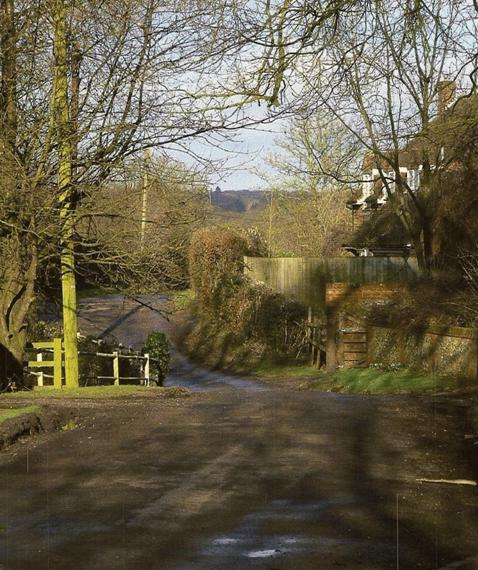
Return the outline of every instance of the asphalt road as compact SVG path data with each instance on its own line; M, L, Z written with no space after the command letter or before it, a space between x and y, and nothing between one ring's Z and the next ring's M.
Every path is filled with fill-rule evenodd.
M214 570L239 569L300 570L337 568L360 569L429 569L478 568L478 487L418 482L417 478L476 480L476 468L471 460L467 401L441 398L343 396L272 388L249 379L239 379L203 371L179 358L168 383L193 387L190 397L177 399L137 398L125 401L75 402L81 426L71 431L52 434L18 445L1 459L0 514L0 569L113 569ZM117 338L133 345L142 342L145 330L167 326L158 314L110 299L83 305L83 327L112 328Z

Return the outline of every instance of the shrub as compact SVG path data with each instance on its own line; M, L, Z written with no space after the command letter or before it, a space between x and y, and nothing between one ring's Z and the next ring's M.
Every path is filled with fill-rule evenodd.
M228 338L228 345L233 351L245 342L255 346L254 351L258 353L266 351L286 351L291 339L298 336L293 334L293 328L301 329L300 323L305 317L305 309L300 303L287 299L281 294L264 285L250 282L243 274L243 257L248 251L248 241L236 232L222 228L201 230L193 238L189 254L191 279L196 293L197 302L196 309L203 325L218 338L224 336Z
M154 331L149 334L143 348L143 353L149 354L151 359L150 370L151 376L156 377L158 383L162 383L169 369L170 359L170 347L166 336L163 332Z
M245 239L235 232L224 228L202 229L193 235L188 253L189 265L189 271L192 287L195 292L201 316L219 316L225 299L235 291L237 287L241 283L244 263L243 259L247 249L247 243Z

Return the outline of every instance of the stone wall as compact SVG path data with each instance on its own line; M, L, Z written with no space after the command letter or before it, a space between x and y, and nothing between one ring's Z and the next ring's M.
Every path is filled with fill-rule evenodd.
M336 366L343 367L367 366L368 362L367 343L367 316L378 306L386 302L397 293L401 295L407 294L403 283L378 283L354 284L342 283L327 283L325 296L327 331L327 350L326 359L329 370L333 370ZM360 343L356 344L358 338Z
M368 330L368 364L381 363L386 365L395 364L426 372L472 378L478 378L478 341L476 332L472 329L459 327L430 327L423 331L412 333L385 327L371 326Z

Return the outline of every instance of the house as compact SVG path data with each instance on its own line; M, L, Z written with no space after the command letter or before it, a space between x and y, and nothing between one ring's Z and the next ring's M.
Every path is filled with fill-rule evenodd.
M411 196L419 192L424 180L438 170L450 173L456 172L463 167L457 164L456 156L462 158L459 147L465 132L468 136L471 127L476 126L476 119L478 111L478 96L474 95L456 100L456 87L454 81L443 81L439 83L438 114L423 131L410 139L403 149L397 152L386 151L379 157L370 152L363 159L360 194L346 204L352 215L352 227L358 231L363 224L370 221L389 201L389 196L395 192L398 172L401 184ZM399 255L408 256L411 252L411 245L396 237L400 241L383 242L372 247L366 244L352 244L344 246L345 250L357 256L386 256ZM396 167L392 168L394 162Z

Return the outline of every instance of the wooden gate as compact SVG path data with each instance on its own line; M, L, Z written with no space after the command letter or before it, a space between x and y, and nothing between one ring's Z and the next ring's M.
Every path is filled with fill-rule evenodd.
M368 363L367 360L367 329L351 327L352 328L343 328L338 330L337 357L337 364L345 368L358 367L366 367Z

